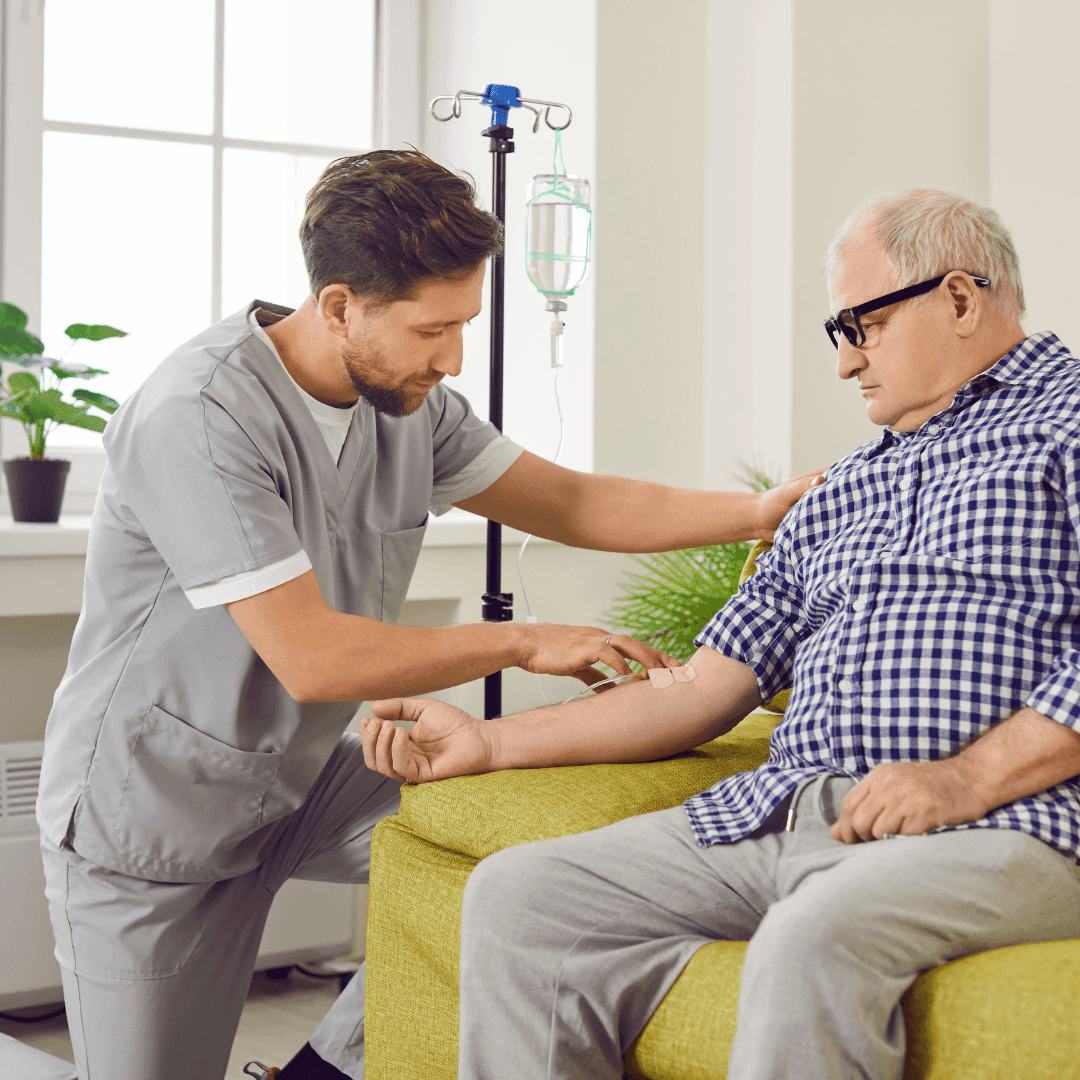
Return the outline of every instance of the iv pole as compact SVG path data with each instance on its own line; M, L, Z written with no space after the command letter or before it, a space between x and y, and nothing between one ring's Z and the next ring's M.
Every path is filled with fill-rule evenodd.
M513 131L507 124L510 108L523 107L534 113L533 133L537 131L541 113L533 105L545 105L544 118L546 125L554 130L564 130L572 121L571 109L561 103L521 98L517 87L489 83L484 92L460 91L456 95L435 97L431 103L431 113L436 120L445 121L460 117L462 98L475 98L492 109L491 124L480 133L490 139L489 151L492 155L493 212L505 229L506 155L514 152ZM491 278L491 308L489 360L489 420L501 433L503 424L504 317L505 293L504 254L492 257ZM482 620L490 622L513 621L513 594L501 590L502 525L489 520L487 524L486 563L486 587L482 599ZM484 719L494 719L502 714L502 671L484 677ZM552 107L564 109L568 116L566 124L559 126L551 124L548 113ZM450 115L440 116L436 110L438 101L453 101Z

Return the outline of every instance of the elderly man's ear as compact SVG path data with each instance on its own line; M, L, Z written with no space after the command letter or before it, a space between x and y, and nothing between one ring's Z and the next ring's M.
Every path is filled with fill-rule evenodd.
M978 288L969 276L960 272L952 272L943 283L951 306L957 335L963 338L971 337L978 329L982 321L983 309L983 301Z

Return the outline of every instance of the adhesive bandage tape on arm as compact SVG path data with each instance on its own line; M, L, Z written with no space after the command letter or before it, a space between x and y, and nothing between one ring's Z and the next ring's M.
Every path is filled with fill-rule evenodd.
M653 686L659 689L667 687L675 683L687 683L693 681L696 677L696 672L692 666L688 664L680 667L652 669L648 670L648 677Z

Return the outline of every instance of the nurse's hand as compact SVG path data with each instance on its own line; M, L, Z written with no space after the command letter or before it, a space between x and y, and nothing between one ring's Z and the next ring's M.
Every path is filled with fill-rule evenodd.
M490 771L492 759L492 728L463 711L438 700L426 698L408 698L374 701L371 708L380 719L361 718L360 733L367 767L392 778L416 784L449 777ZM395 726L394 720L416 721L411 731Z
M627 659L637 661L646 669L679 667L682 661L632 638L593 627L579 627L540 623L519 625L525 635L526 654L516 665L536 674L572 675L589 685L609 677L591 665L603 663L621 675L632 673Z
M814 470L798 476L777 487L765 491L758 495L758 518L760 523L757 532L759 538L770 541L774 538L775 530L794 504L811 489L824 483L823 470Z

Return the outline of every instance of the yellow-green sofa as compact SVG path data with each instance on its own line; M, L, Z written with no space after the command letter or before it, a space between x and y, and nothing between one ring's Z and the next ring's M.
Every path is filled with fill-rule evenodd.
M481 858L509 846L589 830L635 815L674 806L728 774L753 768L768 757L768 738L779 717L763 710L750 715L729 734L685 754L654 763L508 771L403 788L401 811L377 825L373 837L367 941L366 1080L454 1080L457 1074L459 928L461 899L469 873ZM904 1080L1067 1080L1080 1077L1080 940L1000 948L950 963L921 975L904 1000L909 1042ZM649 1080L723 1080L733 1035L744 942L717 942L699 950L624 1059L627 1074Z

